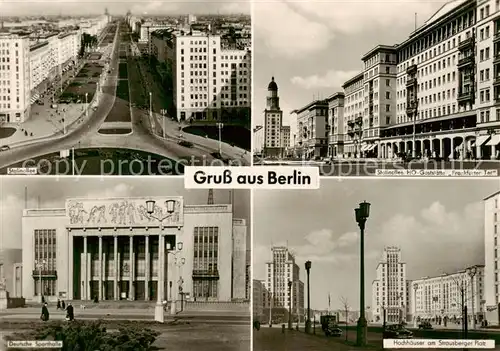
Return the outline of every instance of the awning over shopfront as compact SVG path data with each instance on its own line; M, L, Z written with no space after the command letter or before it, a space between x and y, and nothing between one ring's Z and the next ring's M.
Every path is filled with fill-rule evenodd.
M486 145L489 146L495 146L499 144L500 142L500 135L495 135L497 134L493 135L492 136L490 140Z
M367 151L367 149L368 149L370 145L368 144L366 144L362 146L361 151L364 152L362 151Z
M375 144L371 144L367 150L367 151L371 151L376 148L377 145Z
M483 135L479 136L476 140L475 145L477 146L481 146L491 137L488 135Z

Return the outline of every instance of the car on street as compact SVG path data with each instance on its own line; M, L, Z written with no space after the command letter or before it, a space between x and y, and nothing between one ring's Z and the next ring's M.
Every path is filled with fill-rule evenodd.
M383 332L383 338L386 339L408 339L413 338L413 333L407 329L402 325L396 324L398 325L391 325L387 326Z
M5 151L10 150L10 147L8 145L4 145L0 147L0 151Z
M193 143L190 142L185 140L182 140L178 142L179 145L190 148L193 147Z
M427 322L423 322L418 325L418 329L426 330L433 329L433 328L430 322L426 321Z

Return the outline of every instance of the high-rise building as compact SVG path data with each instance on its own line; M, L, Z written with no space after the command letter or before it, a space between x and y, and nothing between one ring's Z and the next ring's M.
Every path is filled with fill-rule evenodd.
M28 36L20 34L0 33L0 123L4 122L9 123L20 123L29 118L30 112L30 100L31 96L30 85L30 44Z
M264 153L266 156L277 157L281 156L283 152L283 139L282 135L283 119L283 113L280 108L278 90L278 86L273 76L268 86L268 92L266 100L266 108L264 112Z
M344 108L345 96L343 92L339 92L334 94L327 98L328 104L328 117L327 132L329 137L328 140L328 156L335 156L343 154L344 142Z
M278 314L282 319L284 315L288 315L290 308L292 312L292 317L294 320L298 319L302 320L304 315L304 285L299 277L300 271L299 266L296 264L294 255L289 251L287 247L278 246L271 248L272 256L272 260L266 263L267 278L265 283L265 287L267 291L268 297L264 303L265 310L272 309L272 313ZM287 287L290 281L292 283L291 288ZM279 319L274 316L273 320Z
M335 154L331 147L329 154L336 157L365 157L389 159L404 154L420 157L496 159L500 158L500 38L500 1L453 0L448 2L424 23L409 35L408 39L396 45L379 45L369 51L361 58L363 63L360 73L348 80L343 86L345 97L343 138L345 142L343 152ZM303 142L306 130L299 130L297 143ZM331 140L336 135L330 127L329 133Z
M475 275L470 275L470 270L464 270L450 274L445 274L434 277L426 277L412 281L411 285L412 303L412 318L415 323L423 321L428 321L434 324L446 324L449 322L457 322L461 321L462 311L466 305L468 313L468 320L472 321L473 314L478 324L484 319L484 306L483 302L485 294L484 285L484 265L475 265Z
M290 126L288 126L282 125L281 130L281 142L282 154L287 152L290 148L290 142L291 134L290 136L291 131L290 130Z
M499 252L500 250L498 237L500 234L500 190L484 199L484 228L485 256L484 279L484 292L486 315L486 319L490 325L496 324L500 324L500 313L499 276L500 272L499 265Z
M408 303L407 299L406 264L401 259L401 250L397 247L385 247L382 259L377 266L376 272L377 277L372 283L372 318L374 322L378 322L397 323L406 320L406 311Z

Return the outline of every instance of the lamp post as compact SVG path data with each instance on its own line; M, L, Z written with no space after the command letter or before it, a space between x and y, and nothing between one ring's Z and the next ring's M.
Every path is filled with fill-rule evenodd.
M367 328L367 321L365 315L365 304L364 267L364 233L366 220L368 219L370 212L370 203L364 202L360 203L358 208L355 209L355 217L357 222L360 229L360 316L358 320L357 327L357 342L358 346L366 346Z
M475 266L467 268L467 272L471 279L471 304L472 324L472 329L476 329L476 321L474 309L474 299L475 301L474 292L474 278L477 273L477 268L478 267Z
M152 92L149 92L149 114L151 118L153 114L152 111Z
M46 261L44 260L40 260L42 261L35 260L35 265L38 271L39 279L39 302L42 303L43 301L43 295L42 288L43 290L42 277L42 270L45 266L46 265Z
M85 93L85 105L86 103L85 112L85 116L88 117L88 107L89 109L88 102L88 93Z
M290 279L288 282L288 293L289 311L288 322L288 326L289 330L292 330L292 303L291 292L292 282Z
M414 326L417 327L418 327L417 318L417 303L416 299L418 287L419 287L417 282L413 284L414 294L414 316L413 314Z
M164 282L165 278L164 274L166 266L168 269L168 262L163 263L166 258L168 260L168 248L165 244L164 237L161 233L159 239L159 259L157 293L157 302L155 306L155 321L162 323L164 323L164 311L163 300L166 296L164 291L165 287ZM169 200L165 201L167 215L161 218L157 217L155 214L158 208L155 203L155 200L146 200L146 210L150 218L156 219L160 225L160 232L163 228L163 222L167 219L172 217L175 211L176 200ZM165 249L167 249L167 254L165 254Z
M177 242L177 250L179 250L175 252L171 252L174 257L174 264L177 268L177 276L178 274L179 278L177 281L177 289L179 293L181 293L183 281L181 276L179 273L180 269L185 263L185 258L181 257L182 258L178 258L177 255L179 255L183 247L183 243L179 242L178 244ZM176 294L174 294L172 299L171 297L171 314L174 315L177 313L176 302ZM182 302L181 304L181 309L182 307Z
M305 263L305 267L307 274L307 312L306 327L305 329L306 333L310 333L311 324L310 315L310 277L311 261L306 261Z
M270 290L269 295L269 327L272 327L272 310L273 300L272 293Z
M219 151L219 155L222 155L222 149L221 134L223 126L223 123L217 123L218 130L219 142L218 140Z

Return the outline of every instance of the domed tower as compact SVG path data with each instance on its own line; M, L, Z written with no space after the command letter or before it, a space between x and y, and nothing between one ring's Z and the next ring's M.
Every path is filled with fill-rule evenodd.
M276 82L275 81L273 76L268 86L267 105L267 109L270 110L280 110L279 105L278 87Z
M283 153L282 128L282 112L280 109L279 104L278 87L273 77L268 85L268 89L266 109L264 112L264 152L265 156L280 157Z

